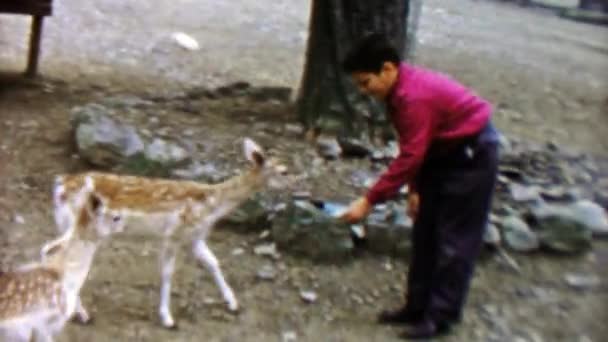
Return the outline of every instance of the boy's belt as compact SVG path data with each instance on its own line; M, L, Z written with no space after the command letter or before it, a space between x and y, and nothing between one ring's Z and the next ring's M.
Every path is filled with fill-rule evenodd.
M476 146L479 141L479 137L483 131L483 129L478 133L474 135L452 139L434 142L431 147L431 152L437 152L442 154L451 152L459 149L465 146L469 146L473 147Z
M443 158L441 157L449 156L453 152L455 152L468 146L468 147L475 148L479 143L480 137L486 130L491 129L491 123L488 123L477 133L473 135L457 138L446 140L437 141L433 142L429 150L429 154L433 159L436 157Z

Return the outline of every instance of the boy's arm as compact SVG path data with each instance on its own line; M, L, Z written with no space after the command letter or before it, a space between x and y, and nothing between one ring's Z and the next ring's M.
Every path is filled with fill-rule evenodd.
M433 112L429 105L420 101L399 106L400 110L394 120L399 136L400 153L390 164L388 168L365 196L371 205L383 202L397 194L401 186L406 183L413 184L413 180L424 159L427 150L431 142L434 129L433 118Z

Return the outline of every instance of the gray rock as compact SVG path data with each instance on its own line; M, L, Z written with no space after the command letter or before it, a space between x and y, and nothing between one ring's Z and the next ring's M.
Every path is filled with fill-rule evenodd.
M274 243L271 243L267 244L262 244L255 247L254 248L254 252L256 255L272 257L273 258L277 258L280 256L279 255L276 248L276 244Z
M593 234L597 235L608 236L608 216L605 209L598 204L594 202L586 200L582 200L576 202L570 206L571 214L573 218L588 228Z
M172 175L178 178L192 180L199 180L210 183L216 183L227 177L225 173L220 171L215 164L211 163L202 164L198 161L194 161L185 168L172 170Z
M236 256L240 256L244 254L245 252L246 251L242 248L237 248L233 250L232 249L231 255Z
M326 138L324 139L319 139L317 142L317 151L323 158L328 159L336 159L340 157L342 153L341 147L340 146L336 139L330 139Z
M221 220L220 224L225 224L233 230L244 233L259 232L269 228L272 224L270 217L271 215L271 210L263 202L261 196L255 196L246 200L226 217Z
M87 161L95 165L105 167L113 167L144 151L144 142L136 131L134 127L120 123L109 116L111 112L106 108L97 104L93 104L83 107L75 108L72 112L72 124L75 131L76 143L79 153Z
M187 151L176 143L170 142L156 137L152 142L145 147L144 155L146 159L168 167L179 166L177 165L185 164L189 161L191 157Z
M349 157L354 157L363 158L369 156L371 153L371 147L363 141L357 139L347 138L340 138L337 140L342 152L342 156Z
M542 246L553 251L563 253L579 253L588 250L591 246L592 235L590 230L578 221L566 215L550 215L540 220L536 228L539 240Z
M557 186L551 186L540 189L540 193L543 198L550 200L566 200L571 199L573 195L571 191L567 188L563 186L555 185Z
M597 275L589 274L583 274L569 273L564 276L564 278L567 284L573 288L579 290L587 290L591 289L596 288L601 284L601 279Z
M389 141L384 147L378 148L371 151L370 157L373 162L381 164L385 164L389 162L393 159L398 156L399 152L399 148L398 144L394 141Z
M276 277L276 273L277 275L276 269L271 265L264 265L263 267L258 270L257 275L256 273L258 279L265 280L274 280Z
M18 224L25 224L26 221L25 220L23 216L18 214L15 214L13 218L13 221Z
M554 218L559 218L564 221L571 222L577 222L588 230L594 235L601 236L608 236L608 217L604 208L594 202L586 200L580 200L575 202L567 204L548 204L542 201L536 203L530 207L530 213L537 221L541 222L549 217Z
M389 202L388 206L377 206L364 222L365 230L365 248L374 253L385 255L401 256L409 254L410 249L410 237L413 224L412 220L406 216L404 206L394 202Z
M153 102L143 99L133 95L118 95L116 96L112 96L105 99L102 102L103 105L109 107L118 109L133 108L139 108L153 105Z
M501 237L500 232L497 226L493 224L489 223L487 227L483 238L485 244L492 246L500 246L501 244Z
M304 129L302 125L296 124L286 124L284 128L285 132L291 134L300 136L301 135L304 133Z
M503 134L499 134L499 146L501 154L509 154L513 151L513 147L510 140Z
M285 209L278 214L272 225L272 236L280 250L319 262L328 263L339 263L347 261L351 258L354 248L349 225L338 220L328 215L309 201L293 201L288 203Z
M307 303L313 303L317 301L318 297L318 295L313 291L300 291L300 296L302 300L303 300Z
M527 186L516 183L509 184L512 198L517 202L532 202L536 201L540 199L540 188L536 186Z
M507 246L511 249L518 252L529 252L538 249L540 245L538 238L535 234L522 219L515 215L511 215L502 220L501 227L502 225L504 239Z
M603 186L599 186L594 190L593 195L594 201L607 210L608 210L608 191L604 190L608 188L608 182Z
M293 342L297 341L297 333L293 331L287 331L282 333L281 341L284 342Z
M259 101L264 101L275 100L281 102L288 102L290 99L292 93L292 89L288 87L272 86L265 86L263 87L257 87L249 89L249 96L253 99Z
M293 193L292 194L292 199L295 200L310 200L312 196L312 195L310 192L306 191L298 191Z

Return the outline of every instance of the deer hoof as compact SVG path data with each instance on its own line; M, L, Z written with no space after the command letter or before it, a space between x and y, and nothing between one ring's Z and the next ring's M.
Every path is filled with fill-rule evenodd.
M172 317L161 317L161 323L163 327L169 330L176 330L178 329L178 325L175 322Z
M229 301L228 304L228 310L230 310L232 312L238 312L239 310L239 303L236 301Z
M84 315L78 314L74 316L73 316L71 320L72 322L83 325L91 325L94 323L94 319L90 316L88 315Z

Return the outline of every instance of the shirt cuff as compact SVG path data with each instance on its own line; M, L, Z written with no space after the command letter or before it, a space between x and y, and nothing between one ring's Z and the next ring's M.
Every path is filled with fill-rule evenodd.
M369 191L365 197L372 207L373 206L379 203L383 202L383 200L381 194L377 192L371 191Z

